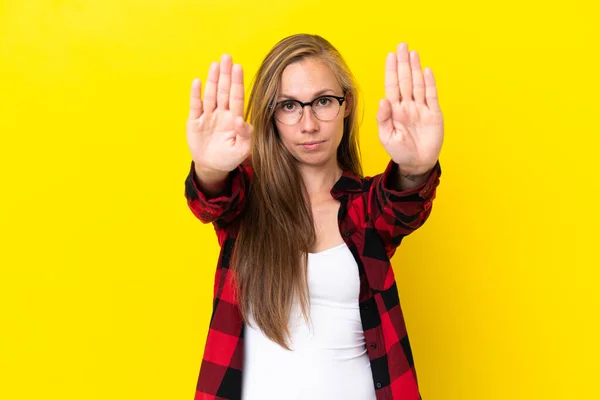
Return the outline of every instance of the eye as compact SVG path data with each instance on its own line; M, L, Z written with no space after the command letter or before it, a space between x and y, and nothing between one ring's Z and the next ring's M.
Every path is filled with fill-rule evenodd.
M331 98L327 97L323 97L319 99L318 98L318 103L316 103L320 106L325 106L329 105L332 101Z
M285 111L293 111L296 107L296 106L295 102L285 102L281 104L281 109Z

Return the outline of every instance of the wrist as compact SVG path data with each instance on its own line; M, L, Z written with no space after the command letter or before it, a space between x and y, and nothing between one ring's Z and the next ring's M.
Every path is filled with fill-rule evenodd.
M413 181L420 180L425 177L431 172L432 168L427 169L426 171L412 170L403 169L402 167L399 167L399 171L401 176L406 179Z
M215 195L221 192L224 188L226 186L227 178L230 172L216 170L199 166L195 164L194 167L195 177L195 181L201 190L206 191L210 195Z

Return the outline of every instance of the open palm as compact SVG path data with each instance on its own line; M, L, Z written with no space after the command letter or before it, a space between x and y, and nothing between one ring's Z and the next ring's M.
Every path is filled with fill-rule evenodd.
M200 79L193 79L190 100L190 110L186 126L186 136L191 155L198 168L214 171L231 171L247 158L250 152L253 128L250 124L245 122L243 117L244 101L243 69L240 64L232 65L232 57L228 54L224 54L221 58L221 64L215 62L211 64L205 90L204 100L200 99L202 87Z
M436 164L441 150L444 133L443 117L439 105L436 84L431 70L427 67L423 75L417 51L412 51L409 55L406 43L399 43L396 53L389 53L386 60L385 81L385 99L381 100L377 115L379 138L383 146L394 162L398 164L401 172L405 174L418 175L426 173Z

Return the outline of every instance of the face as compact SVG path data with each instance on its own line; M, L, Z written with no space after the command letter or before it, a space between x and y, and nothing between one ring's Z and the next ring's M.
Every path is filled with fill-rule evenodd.
M329 121L320 121L313 113L310 106L304 107L301 119L293 125L286 125L275 119L275 123L282 142L299 163L314 166L337 165L337 150L343 135L343 120L350 113L345 100L336 117ZM276 101L279 102L292 99L304 102L309 102L321 95L331 95L343 97L343 91L330 68L322 62L313 58L307 58L286 67L282 75L281 88Z

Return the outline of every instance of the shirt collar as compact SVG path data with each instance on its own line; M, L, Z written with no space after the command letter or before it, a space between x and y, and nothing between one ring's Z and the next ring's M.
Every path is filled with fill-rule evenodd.
M363 187L363 182L362 178L350 170L344 170L341 177L340 177L331 190L331 194L335 197L341 195L345 192L361 192Z

